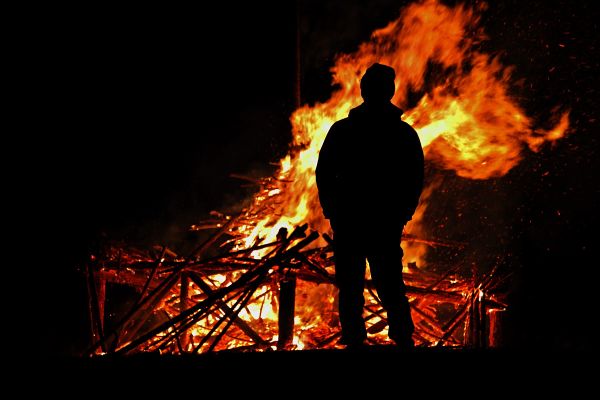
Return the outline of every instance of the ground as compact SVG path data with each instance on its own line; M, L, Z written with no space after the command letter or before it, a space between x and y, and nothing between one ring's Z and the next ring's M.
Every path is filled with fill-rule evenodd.
M144 354L121 358L102 357L97 359L68 358L39 364L41 372L35 379L51 378L53 387L63 390L75 389L76 383L93 392L151 394L161 393L229 396L240 395L250 398L260 397L329 396L349 395L356 399L357 393L369 393L373 396L389 394L400 397L406 392L418 397L429 395L460 396L515 395L567 389L572 397L590 386L592 370L588 365L593 361L589 355L555 352L522 352L491 350L416 349L412 351L402 351L389 346L370 346L361 350L320 350L296 352L226 353L181 357Z

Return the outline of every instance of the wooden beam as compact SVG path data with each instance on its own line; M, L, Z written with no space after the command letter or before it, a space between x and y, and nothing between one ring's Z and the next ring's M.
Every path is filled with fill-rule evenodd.
M279 298L278 321L278 326L279 332L277 349L283 349L288 348L291 344L293 339L294 329L295 305L296 277L291 270L288 275L282 278L279 282Z
M268 343L246 322L237 316L234 319L234 323L249 337L255 342L263 345ZM214 291L197 273L191 273L189 276L192 281L205 293L208 295L212 295ZM220 309L227 314L231 312L231 308L225 303L221 300L217 300L217 304Z

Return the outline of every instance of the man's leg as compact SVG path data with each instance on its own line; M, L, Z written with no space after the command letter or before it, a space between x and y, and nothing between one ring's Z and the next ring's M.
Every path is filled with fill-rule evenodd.
M334 231L335 270L336 280L339 291L339 316L342 329L342 343L349 345L361 344L365 340L367 335L363 317L364 298L363 293L364 289L365 261L365 257L355 239L351 230L339 228Z
M413 345L412 336L414 328L410 312L410 308L406 294L406 288L402 276L402 260L403 254L400 244L400 233L385 234L380 240L370 245L367 256L370 264L371 275L378 294L388 315L389 337L399 345L409 347Z

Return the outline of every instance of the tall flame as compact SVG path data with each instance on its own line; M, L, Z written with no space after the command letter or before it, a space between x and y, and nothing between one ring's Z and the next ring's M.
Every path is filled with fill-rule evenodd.
M247 245L259 237L273 240L281 227L289 229L300 223L308 222L312 228L327 231L329 227L321 212L315 180L315 169L320 149L328 131L334 122L347 116L350 109L361 103L359 83L364 71L375 62L392 66L396 72L396 93L392 102L405 109L409 106L408 97L410 93L419 93L423 95L415 107L406 111L402 118L414 127L418 133L426 154L426 160L455 171L461 177L472 179L487 179L504 175L520 161L525 146L536 152L543 143L561 138L569 126L568 113L564 113L555 127L547 131L533 128L533 124L522 108L509 94L512 69L502 65L499 59L477 49L477 44L486 39L476 11L461 4L453 7L441 4L436 0L427 0L410 5L404 9L399 18L373 33L369 42L361 44L356 52L339 56L332 70L335 91L327 102L302 107L294 112L292 118L294 147L304 149L288 154L281 162L279 178L291 180L288 190L279 194L279 209L257 225L247 238ZM406 229L416 233L424 231L421 220L427 205L427 190L416 213ZM423 248L416 244L405 245L405 261L422 261ZM425 78L431 75L432 66L439 73L430 80Z
M503 176L520 161L526 148L536 152L547 142L562 138L569 126L568 112L556 116L557 122L553 129L543 130L534 128L532 120L509 94L512 69L502 65L499 59L479 50L477 45L485 39L484 31L478 27L479 17L475 10L461 5L450 7L433 0L425 0L406 7L398 19L373 33L370 41L361 45L355 53L339 56L332 70L336 89L327 102L300 108L292 114L294 151L281 160L277 181L267 179L268 185L254 197L254 204L233 229L227 223L216 227L230 230L237 247L249 249L260 240L273 244L281 228L292 231L295 226L305 223L322 232L329 230L329 225L322 215L315 180L315 170L320 149L327 133L334 122L347 116L349 111L361 102L359 83L364 71L375 62L391 65L396 71L396 93L392 101L406 111L403 118L417 130L428 162L453 171L462 178L482 180ZM194 350L207 351L246 346L258 336L272 345L277 340L278 314L282 306L276 285L286 268L278 265L260 286L249 292L232 290L199 314L203 317L178 332L173 327L150 340L147 349L164 349L181 352ZM466 282L457 277L439 280L439 275L408 267L406 278L412 279L413 288L426 290L442 284L460 299L434 297L428 302L413 293L412 312L420 344L427 345L467 343L468 332L451 337L462 317L483 300L482 283ZM336 334L337 324L336 287L308 280L298 283L293 342L297 349L329 346ZM172 319L193 302L206 301L211 293L207 286L215 291L240 281L244 268L222 273L206 273L204 285L194 280L195 274L182 273L178 289L170 291L158 307ZM418 209L404 230L416 236L427 236L426 214L430 197L436 191L436 182L432 179L425 188ZM387 333L376 295L366 296L369 334L385 339ZM424 266L426 245L417 240L404 242L404 262ZM452 330L439 316L447 313L447 305L456 304ZM234 315L232 311L245 295L254 296ZM242 320L239 331L228 331L228 326L238 317ZM262 262L260 256L250 260L244 254L244 266L255 265L252 261ZM324 252L319 254L320 259L331 260ZM218 328L228 318L226 327ZM164 341L176 337L178 342ZM216 304L214 312L206 311ZM229 336L221 341L226 331ZM218 337L212 334L220 329ZM436 304L445 305L437 310Z

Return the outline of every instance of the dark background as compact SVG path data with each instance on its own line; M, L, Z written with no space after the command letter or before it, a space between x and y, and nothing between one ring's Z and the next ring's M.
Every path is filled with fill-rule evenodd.
M34 167L26 183L26 205L36 217L23 242L41 253L24 273L41 287L35 308L43 316L33 346L42 354L73 354L83 349L88 339L84 288L78 268L99 240L113 238L135 243L175 243L186 238L187 227L205 216L210 210L234 208L250 193L228 174L269 175L290 141L289 116L295 107L294 91L296 24L296 4L215 4L208 8L186 9L173 6L80 6L32 10L23 70L28 76L22 94L36 111L26 116L26 145ZM539 126L545 126L554 106L571 110L571 127L567 137L534 153L526 152L526 159L502 181L472 183L480 187L500 185L499 199L474 200L475 212L494 214L499 201L507 200L512 206L510 236L505 249L519 265L506 324L505 345L513 348L588 349L595 345L591 327L595 316L594 281L599 199L597 115L598 101L598 15L591 2L509 0L490 4L481 20L490 38L484 48L500 55L505 64L515 65L515 94ZM299 5L302 59L302 102L326 100L331 92L329 70L339 52L350 52L374 30L397 17L404 1L302 1ZM481 225L493 234L494 224ZM453 188L470 185L453 182Z

